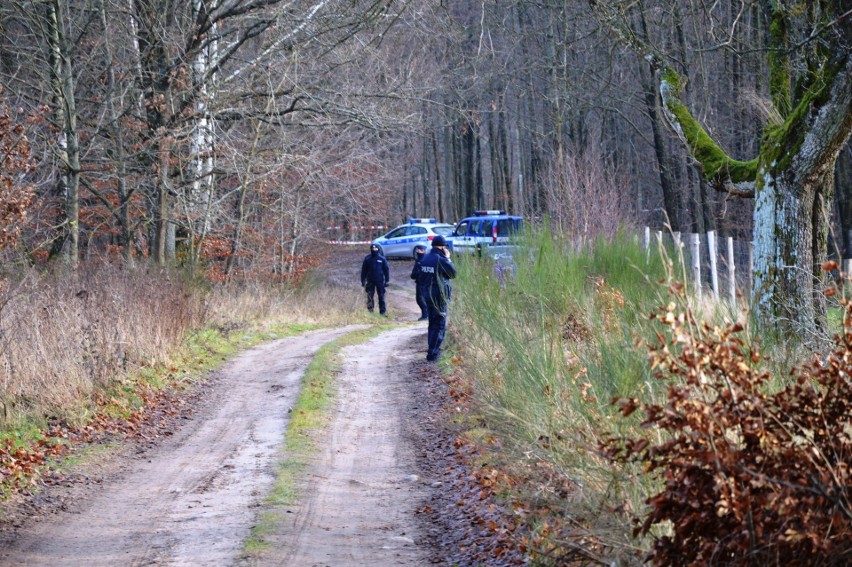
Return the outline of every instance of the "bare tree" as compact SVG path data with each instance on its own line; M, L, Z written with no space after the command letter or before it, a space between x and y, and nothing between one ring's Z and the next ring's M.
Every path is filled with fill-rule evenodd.
M79 235L89 221L91 236L120 246L129 262L134 249L146 252L160 264L174 260L179 242L190 264L199 263L207 236L229 218L229 195L228 167L220 167L221 145L236 153L261 147L284 130L291 132L356 124L368 131L389 129L383 117L392 115L374 103L393 86L367 92L367 77L357 85L335 80L353 67L353 54L367 49L396 19L385 0L350 2L341 0L218 2L176 2L172 0L33 0L23 3L0 2L3 35L0 50L3 69L0 80L22 102L34 109L46 104L52 124L45 127L39 148L48 148L53 162L38 170L44 185L51 183L64 202L56 222L64 232L56 247L63 245L70 263L75 264L80 248L94 242ZM248 143L244 148L222 143L231 130L241 131L243 122L251 122L258 136L230 138ZM86 209L86 222L78 220L80 206ZM280 77L271 89L269 77ZM243 185L243 199L251 192Z
M758 157L748 161L732 159L693 116L681 98L683 81L666 54L630 31L626 4L589 0L597 16L622 41L632 46L660 72L660 90L667 119L702 167L705 177L719 190L755 197L754 228L755 261L752 300L755 313L765 325L779 324L809 334L824 328L826 312L821 265L825 258L829 211L833 199L835 162L852 129L852 26L847 25L852 13L843 9L843 2L819 2L799 12L781 2L767 1L759 3L768 24L767 45L768 81L774 114L779 119L766 123Z

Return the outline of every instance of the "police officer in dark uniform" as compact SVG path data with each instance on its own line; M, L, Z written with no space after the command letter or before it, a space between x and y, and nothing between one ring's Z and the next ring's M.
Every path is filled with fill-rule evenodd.
M436 361L441 353L440 348L445 336L447 312L451 293L451 285L449 280L456 276L456 269L450 258L450 251L443 236L439 235L432 240L432 250L425 255L421 263L420 272L417 282L423 286L428 307L428 340L427 361Z
M425 294L424 286L419 283L419 277L421 270L422 261L426 251L426 247L422 245L416 245L414 248L414 265L411 273L410 278L415 281L416 295L416 301L421 311L421 316L418 321L428 320L428 305L425 298Z
M362 263L361 278L361 283L367 294L367 307L370 312L374 312L374 296L378 294L379 310L381 315L386 315L385 288L390 280L390 276L388 263L385 257L379 253L379 247L372 243L370 250L370 254L365 257Z

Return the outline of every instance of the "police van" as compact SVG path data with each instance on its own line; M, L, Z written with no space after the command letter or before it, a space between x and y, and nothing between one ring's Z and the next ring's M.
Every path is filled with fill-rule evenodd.
M513 235L521 234L523 230L523 216L507 215L505 210L482 210L474 212L472 216L465 218L458 222L454 230L447 239L449 245L454 252L462 254L481 254L483 246L507 244Z
M426 246L427 250L431 247L431 241L436 235L448 236L453 230L453 225L445 223L439 223L433 218L410 218L407 223L399 226L382 236L373 240L372 244L377 245L381 254L388 258L403 258L412 259L414 255L414 248L418 245Z

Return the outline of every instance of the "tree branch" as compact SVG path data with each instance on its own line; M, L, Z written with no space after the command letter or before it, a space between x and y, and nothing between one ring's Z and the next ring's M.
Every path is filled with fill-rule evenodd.
M681 98L681 92L684 85L681 77L667 61L664 55L632 31L624 14L616 10L609 2L600 0L589 0L589 4L601 24L610 29L623 43L631 48L659 72L660 82L659 86L664 114L667 120L683 143L687 146L691 154L701 165L704 176L716 189L740 196L753 196L753 190L749 191L746 187L756 179L758 160L741 161L731 158L712 138L693 116Z

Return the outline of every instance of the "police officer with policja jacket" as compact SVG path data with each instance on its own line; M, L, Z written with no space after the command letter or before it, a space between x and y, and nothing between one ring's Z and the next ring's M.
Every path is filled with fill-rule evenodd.
M370 254L365 257L362 263L361 276L361 285L364 287L367 294L367 305L368 311L373 312L375 304L374 296L378 294L379 311L381 315L386 315L385 288L390 280L390 273L387 259L379 252L379 247L372 243L370 250Z
M451 294L451 285L449 280L456 276L456 269L450 257L450 251L443 236L439 235L432 240L430 253L426 254L421 262L418 286L422 286L428 306L428 342L427 361L436 361L441 353L440 348L445 336L448 305Z

